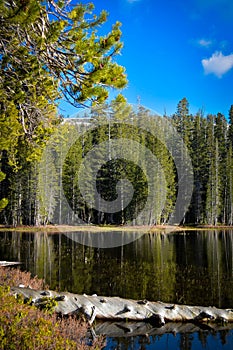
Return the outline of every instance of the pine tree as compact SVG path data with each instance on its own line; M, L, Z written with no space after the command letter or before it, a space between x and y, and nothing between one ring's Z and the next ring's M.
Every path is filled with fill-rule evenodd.
M229 123L227 135L228 143L228 145L232 145L233 147L233 105L231 105L229 112Z
M219 143L218 138L215 137L215 126L216 116L208 115L207 120L208 120L207 135L207 140L208 162L208 177L206 197L206 213L207 223L211 225L217 225L221 212L221 186L220 188L221 181L219 169L220 165Z
M179 140L175 138L178 143L177 145L174 145L175 152L177 153L176 157L176 161L180 166L180 175L185 172L187 178L186 183L183 189L180 193L182 193L182 199L180 202L186 203L186 201L189 195L188 194L190 187L193 183L187 184L190 180L192 183L192 171L191 167L188 163L189 156L187 153L191 151L192 132L193 124L193 118L189 111L189 104L188 100L184 97L177 105L177 112L172 116L172 120L175 127L177 131L180 135L181 139ZM181 203L181 210L184 212L180 212L179 216L183 216L182 223L185 224L186 219L190 215L188 208L184 209ZM187 170L189 173L188 175ZM176 180L179 181L179 179Z
M231 225L233 225L233 105L231 105L229 112L229 123L227 131L227 145L226 166L226 187L225 185L226 195L225 207L226 213L226 224Z
M226 186L227 182L226 173L226 165L227 143L227 123L226 119L224 115L220 113L218 113L216 117L215 126L215 137L218 143L218 167L219 187L220 205L220 209L219 222L224 223L226 222L226 210L225 212L226 206L227 190Z
M192 121L192 117L189 112L189 104L188 100L185 97L181 100L180 100L177 106L177 111L173 116L173 118L174 124L177 130L181 135L187 147L190 148L190 138L192 130L192 125L193 125Z
M224 205L225 203L226 218L225 223L232 226L233 224L233 155L232 144L230 144L228 150L227 149L226 169L226 199Z
M104 10L99 16L93 14L94 6L90 4L80 4L70 7L70 1L58 2L49 0L42 4L36 0L31 0L25 3L12 1L8 2L0 1L0 98L0 127L2 135L0 142L0 171L4 174L4 169L10 165L7 173L13 182L13 171L20 171L24 167L29 168L30 164L39 161L44 147L47 141L60 121L57 111L57 102L61 97L65 97L75 106L79 107L86 104L95 104L104 102L108 96L108 87L115 88L123 88L126 84L125 69L115 62L114 58L120 51L122 47L120 25L119 21L113 25L112 30L105 36L97 35L97 29L107 20L107 14ZM7 179L1 182L1 192L5 196L1 199L1 207L6 206L8 198L16 198L11 194ZM17 191L21 191L23 187L12 185ZM21 198L23 193L18 193L16 197ZM25 157L22 161L21 153ZM12 206L9 202L9 211Z
M207 151L206 144L207 122L206 118L202 115L201 111L194 116L193 123L193 130L192 137L190 154L192 159L192 163L194 172L194 188L190 212L188 218L189 222L197 224L205 222L205 214L206 188L208 177L208 164Z

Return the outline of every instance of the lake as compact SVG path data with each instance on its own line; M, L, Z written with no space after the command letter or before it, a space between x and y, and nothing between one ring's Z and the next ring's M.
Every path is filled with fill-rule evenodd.
M141 299L193 305L212 306L223 308L233 308L233 230L204 230L196 231L177 232L166 234L162 233L147 233L143 235L133 232L122 231L108 233L110 238L112 234L120 241L130 243L120 246L114 246L107 248L95 247L96 233L87 232L59 234L40 233L0 232L0 260L18 261L22 262L21 268L45 280L49 285L51 289L66 290L80 294L93 294L113 296L120 296L126 298ZM130 336L131 330L127 330L121 335L114 338L114 333L108 337L106 349L151 349L154 345L158 349L233 349L233 333L231 327L227 329L205 329L178 329L175 333L168 330L149 329L146 337L140 335ZM106 243L106 232L99 239Z

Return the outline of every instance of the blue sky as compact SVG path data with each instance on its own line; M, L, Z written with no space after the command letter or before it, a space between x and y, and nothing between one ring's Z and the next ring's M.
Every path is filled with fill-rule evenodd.
M201 108L205 114L211 113L215 114L221 111L227 118L229 109L233 101L233 0L121 0L94 0L95 12L98 13L103 9L107 10L109 14L108 21L102 30L106 33L114 22L118 20L122 23L122 38L124 45L121 56L116 57L116 61L125 67L128 76L129 84L122 92L130 103L136 103L139 96L141 104L162 114L165 112L169 115L175 112L177 104L183 97L187 98L190 104L190 112L195 113ZM78 110L62 104L64 115L71 115ZM110 95L114 97L114 92Z

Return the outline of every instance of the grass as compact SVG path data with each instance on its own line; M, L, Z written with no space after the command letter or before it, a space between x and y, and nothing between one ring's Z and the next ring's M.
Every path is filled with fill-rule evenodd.
M144 233L148 232L149 233L164 232L189 231L214 230L232 230L233 228L232 226L217 225L217 226L208 225L204 225L190 226L192 225L180 226L176 225L172 226L167 225L147 226L127 226L99 225L101 226L93 225L78 226L60 225L33 226L19 226L15 227L4 225L0 225L0 231L9 232L44 232L51 233L74 232L107 232L111 231L131 232L135 232L135 231Z
M46 232L50 233L69 232L81 232L79 231L86 232L100 232L107 231L105 232L112 231L127 231L131 232L136 230L146 232L144 231L150 230L150 226L115 226L105 225L107 226L101 225L100 226L94 225L73 226L65 225L58 225L36 226L20 226L14 227L10 226L0 225L0 231L10 231L17 232L15 231L24 232Z

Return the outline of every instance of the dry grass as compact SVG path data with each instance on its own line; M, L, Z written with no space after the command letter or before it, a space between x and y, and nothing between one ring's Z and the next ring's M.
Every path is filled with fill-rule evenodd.
M59 233L72 232L93 232L91 233L100 232L116 231L129 232L134 232L151 233L185 231L215 230L232 230L233 228L232 226L227 226L219 225L215 226L207 225L189 226L167 225L145 226L115 226L109 225L105 226L89 225L80 226L58 225L34 226L21 226L15 227L0 225L0 231L9 232L28 232L32 233L41 232L53 234Z
M22 226L14 227L10 226L0 225L0 231L9 232L44 232L51 233L74 232L88 232L119 231L133 232L138 231L146 232L150 230L152 228L149 226L115 226L109 225L105 226L91 225L78 226L60 225L33 226Z

